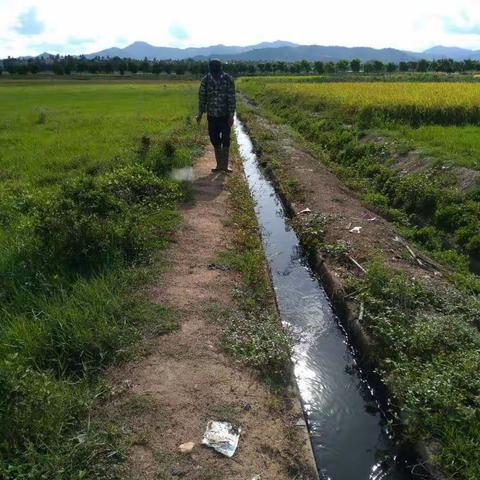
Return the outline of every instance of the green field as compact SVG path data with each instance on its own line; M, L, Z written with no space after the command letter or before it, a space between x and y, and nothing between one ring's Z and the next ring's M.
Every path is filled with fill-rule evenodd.
M0 83L0 172L11 179L31 181L35 183L54 183L76 173L98 167L109 168L122 162L130 162L136 158L141 136L146 135L155 139L168 136L171 132L183 124L187 115L191 115L195 106L194 83L185 82L155 83L83 83L38 84L34 82L12 84Z
M168 243L171 233L179 222L176 207L186 192L182 185L169 179L168 172L173 167L190 165L202 149L203 136L190 120L195 112L197 84L191 82L127 83L2 83L0 90L0 477L7 479L46 478L50 479L115 478L115 459L119 458L114 432L87 421L93 400L102 392L97 377L102 368L128 354L136 340L142 335L163 333L175 327L171 312L162 307L150 304L140 293L142 283L160 266L157 252Z

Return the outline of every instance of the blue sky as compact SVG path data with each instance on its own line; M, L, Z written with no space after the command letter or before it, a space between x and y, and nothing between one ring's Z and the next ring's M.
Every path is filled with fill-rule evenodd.
M108 0L86 0L78 1L62 0L0 0L0 57L37 54L46 51L54 53L89 53L113 46L123 47L139 39L157 45L180 46L202 46L221 43L226 44L246 45L263 41L288 40L304 44L386 47L420 50L439 44L480 49L480 9L477 0L405 0L398 2L383 0L344 0L328 1L320 0L272 1L244 0L240 2L221 0L177 0L173 2L163 2L156 0L137 0L133 3Z

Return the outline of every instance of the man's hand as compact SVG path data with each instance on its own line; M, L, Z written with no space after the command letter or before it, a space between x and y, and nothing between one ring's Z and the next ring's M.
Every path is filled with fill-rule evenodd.
M234 118L232 115L230 118L229 116L228 123L229 127L231 128L233 126L234 122Z
M200 124L203 114L201 113L200 113L196 115L196 120L197 124Z

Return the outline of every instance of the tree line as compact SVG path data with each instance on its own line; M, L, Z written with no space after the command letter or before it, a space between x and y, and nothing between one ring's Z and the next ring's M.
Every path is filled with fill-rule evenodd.
M208 72L208 60L197 61L193 59L181 60L150 60L146 58L142 60L116 57L102 57L88 58L84 56L52 56L47 56L28 58L8 58L0 61L0 73L7 72L14 75L48 73L59 75L84 74L153 74L200 75ZM356 58L350 61L346 60L325 62L319 61L312 62L305 60L295 62L277 61L268 62L252 61L235 61L226 63L226 70L234 75L275 74L306 74L310 73L325 74L330 74L351 72L357 73L434 72L452 73L480 71L480 61L474 60L456 61L452 59L430 60L423 59L416 61L385 63L377 60L364 62Z

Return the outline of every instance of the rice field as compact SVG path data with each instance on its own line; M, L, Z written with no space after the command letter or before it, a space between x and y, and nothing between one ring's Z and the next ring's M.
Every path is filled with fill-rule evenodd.
M153 140L168 136L173 130L183 125L186 116L192 116L196 106L196 82L117 83L64 82L60 83L26 82L0 82L0 175L13 180L55 184L74 174L94 168L108 168L121 162L129 162L134 159L142 136L147 136Z
M254 79L244 79L241 84L255 95L281 96L293 104L301 104L315 112L321 111L326 108L334 108L347 118L352 115L357 116L363 125L378 125L388 121L403 121L417 126L421 123L451 125L476 124L480 123L480 83L443 83L397 82L393 83L381 82L361 83L355 82L329 83L269 82L263 83Z
M266 80L242 79L241 84L246 91L260 98L280 99L285 107L299 105L304 106L306 110L320 116L327 111L348 123L358 123L362 128L376 130L383 135L406 143L414 148L421 148L426 155L433 156L454 165L480 170L480 138L477 125L480 121L480 83L458 82L454 83L384 82L307 83L308 77L302 77L302 82L295 81L294 77L281 77L280 79L270 78Z
M329 83L290 85L275 86L269 87L288 89L290 95L298 95L320 105L325 103L345 106L355 111L368 107L377 106L377 107L390 106L400 107L406 105L413 105L426 108L480 107L480 84L472 83L456 83L446 84L401 82L395 83L384 83Z

